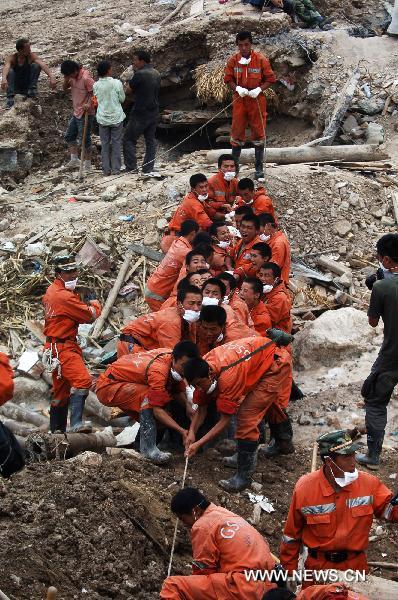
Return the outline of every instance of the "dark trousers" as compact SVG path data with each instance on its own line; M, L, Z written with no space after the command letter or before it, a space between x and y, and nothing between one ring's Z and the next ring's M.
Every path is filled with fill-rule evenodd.
M26 85L21 86L21 82L19 82L14 69L10 68L7 78L8 87L7 88L7 99L13 99L15 94L21 94L31 96L33 96L37 94L38 79L41 71L41 67L35 63L30 64L30 74L28 86L27 88Z
M147 173L154 170L154 163L156 151L156 143L155 136L158 113L140 113L132 111L124 133L123 146L124 160L127 172L128 171L137 169L136 145L139 138L142 134L145 140L146 150L142 170Z
M378 358L373 366L370 374L363 384L362 391L362 395L365 401L365 418L366 426L375 430L384 431L387 421L387 407L390 401L394 388L398 383L398 368L386 368L383 364L382 360Z
M113 126L104 126L99 123L99 131L101 143L101 153L102 169L104 174L119 173L121 166L121 146L123 131L123 121L118 124Z

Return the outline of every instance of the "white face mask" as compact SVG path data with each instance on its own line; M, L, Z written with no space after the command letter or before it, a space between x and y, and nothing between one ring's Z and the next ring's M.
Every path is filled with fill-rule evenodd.
M182 377L179 373L172 368L170 372L173 379L178 382L182 381L183 378Z
M389 272L389 269L388 269L384 266L382 262L379 262L379 268L383 270L383 272Z
M224 337L223 333L221 333L216 340L216 343L218 343L222 341L223 341Z
M230 246L230 241L219 241L217 245L221 248L224 249L225 249Z
M206 392L207 394L211 394L216 388L217 386L217 382L216 380L212 382L212 383L209 387Z
M224 304L229 304L230 300L229 301L229 296L224 296L223 303Z
M198 200L202 202L208 199L208 194L204 195L198 195Z
M64 281L64 285L67 290L73 290L75 289L77 284L78 278L75 279L70 281Z
M273 287L273 285L266 284L264 285L263 286L263 293L268 293L272 291Z
M219 300L216 298L215 298L204 296L202 302L202 306L214 306L219 304Z
M193 323L199 320L200 312L200 311L189 310L189 309L184 311L183 318L185 320L189 323Z
M247 58L241 57L239 61L239 64L243 65L247 65L250 64L251 60L251 57Z
M270 241L269 240L271 236L269 235L267 235L263 233L262 234L261 233L259 237L263 243L264 242Z
M235 178L236 174L236 172L228 172L224 173L224 179L229 182L230 181Z
M337 477L333 476L337 484L341 487L345 487L349 485L358 479L359 474L357 469L356 469L352 472L347 472L343 471L344 475L344 477ZM334 461L329 457L330 461L339 469L342 471Z

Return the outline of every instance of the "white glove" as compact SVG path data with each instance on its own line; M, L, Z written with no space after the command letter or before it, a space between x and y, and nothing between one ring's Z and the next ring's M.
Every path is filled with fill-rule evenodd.
M248 91L248 95L252 98L257 98L261 92L262 92L261 87L258 87L252 90Z
M249 93L248 89L238 86L235 89L235 91L240 95L238 96L243 97L249 95Z
M192 404L193 402L194 393L195 389L193 386L188 385L187 387L186 385L186 396L189 403Z

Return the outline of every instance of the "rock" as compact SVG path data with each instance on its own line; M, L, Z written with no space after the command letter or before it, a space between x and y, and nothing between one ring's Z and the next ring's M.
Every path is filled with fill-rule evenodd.
M307 99L312 100L317 100L321 98L325 89L325 85L317 81L310 83L307 88Z
M384 130L383 126L376 123L369 123L365 135L367 144L382 144L384 141Z
M103 460L101 455L91 451L84 451L76 456L69 459L68 463L69 462L85 466L93 466L97 467L102 465Z
M368 115L375 115L382 112L385 103L384 100L376 97L372 98L362 98L358 101L357 106L359 112L364 113Z
M10 224L8 220L6 219L2 219L0 222L0 232L2 232L6 230L10 227Z
M49 391L49 387L43 379L35 380L29 377L19 376L14 379L14 389L13 402L18 404L23 402L31 404L36 402L40 402L47 404L50 396Z
M358 127L358 122L354 116L353 115L349 115L345 120L343 123L342 127L344 131L344 132L348 133L353 129Z
M343 220L336 221L333 226L333 229L334 233L335 233L341 237L345 237L352 229L352 227L351 223L347 220L343 219Z
M380 219L385 215L385 211L384 209L377 206L376 207L372 207L370 210L371 215L378 219Z
M154 245L158 243L158 236L157 232L148 232L145 236L143 240L143 244L146 245Z
M336 280L342 285L346 288L350 288L352 284L352 274L350 273L345 273L340 277Z
M296 334L293 349L297 368L306 369L321 367L326 365L331 368L345 360L358 357L368 350L378 332L369 327L366 312L350 307L345 307L337 310L331 310L324 313L314 321L307 323L301 331Z
M382 216L381 221L382 224L390 227L394 227L396 223L394 219L390 217L386 216Z
M157 219L156 226L159 231L163 231L167 226L168 225L168 221L164 218Z

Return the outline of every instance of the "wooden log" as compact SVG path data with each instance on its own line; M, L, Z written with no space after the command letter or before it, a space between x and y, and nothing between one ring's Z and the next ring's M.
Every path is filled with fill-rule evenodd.
M365 162L388 159L388 155L384 153L375 145L345 145L341 146L321 146L309 147L305 146L277 148L267 148L267 162L272 162L278 164L295 164L312 162L315 163L325 161L336 160L354 162ZM230 153L231 149L219 149L208 151L206 157L209 164L216 163L220 155L226 153ZM254 148L242 150L240 160L241 164L249 164L254 162Z
M317 265L322 267L326 270L335 273L340 276L351 273L351 270L343 264L336 261L328 258L322 255L316 259Z
M320 146L330 146L333 142L340 128L341 123L350 105L360 78L360 70L358 64L349 79L346 83L344 88L338 97L338 101L331 116L330 120L327 126L325 127L322 138L320 141Z
M2 423L11 430L14 434L25 438L34 433L40 432L37 427L33 427L16 421L11 419L2 418Z
M370 599L396 600L398 597L398 582L367 574L366 581L350 582L349 585L350 589L365 596ZM342 583L347 583L345 579L345 571L338 571L339 579Z
M142 245L133 243L128 246L128 250L136 254L139 254L154 261L159 262L164 258L164 254L162 253Z
M164 19L160 22L159 27L160 27L168 23L175 16L180 13L183 7L187 4L189 0L181 0L181 1L173 11Z
M393 211L394 215L397 225L398 225L398 192L391 192L391 198L393 207Z
M376 567L384 568L389 569L398 569L398 563L383 562L375 561L368 561L368 565Z
M124 281L133 255L129 252L126 257L120 269L114 284L108 295L106 302L103 308L100 316L95 323L93 331L90 337L94 340L98 338L100 334L111 309L112 308L120 289Z
M9 401L0 407L0 414L6 417L14 420L19 422L23 422L30 423L38 427L48 426L48 420L45 416L31 410L24 408L13 402Z
M111 430L106 430L89 434L81 433L55 434L40 433L28 438L26 445L27 450L37 454L37 447L41 448L40 459L55 460L64 460L75 456L84 451L92 451L98 453L105 453L107 447L116 447L116 439Z
M99 417L104 421L108 423L111 419L111 408L107 407L100 403L95 393L90 391L88 396L85 402L85 413L89 415Z

